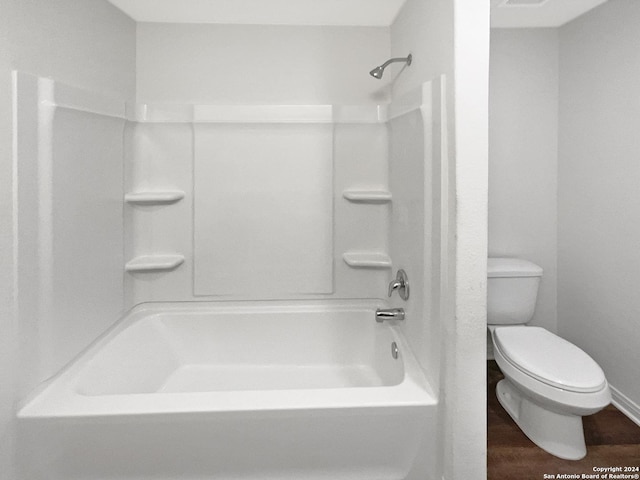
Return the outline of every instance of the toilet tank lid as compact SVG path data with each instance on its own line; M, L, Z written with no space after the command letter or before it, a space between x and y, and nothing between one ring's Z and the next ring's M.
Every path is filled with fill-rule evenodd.
M543 269L539 266L529 261L516 258L494 258L488 258L488 265L487 272L489 278L508 277L541 277L543 273Z

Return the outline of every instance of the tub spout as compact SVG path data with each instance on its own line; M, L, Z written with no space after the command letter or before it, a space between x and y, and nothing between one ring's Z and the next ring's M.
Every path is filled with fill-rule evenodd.
M376 309L376 322L381 323L386 320L405 320L405 312L403 308L393 308L389 309Z

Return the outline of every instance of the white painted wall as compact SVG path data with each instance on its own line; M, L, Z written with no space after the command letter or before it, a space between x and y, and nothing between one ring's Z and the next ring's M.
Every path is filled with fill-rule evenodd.
M14 284L16 277L13 250L14 246L13 199L12 185L13 181L11 118L11 96L10 53L8 47L8 18L4 13L0 18L0 273L0 345L0 384L6 387L0 389L0 480L13 480L15 476L13 460L14 443L13 418L14 411L16 372L15 296ZM4 2L1 2L0 7L4 10Z
M555 332L557 325L557 216L558 120L558 29L491 29L491 49L489 131L489 255L525 258L541 266L544 270L533 323Z
M638 187L640 176L640 96L637 91L640 74L640 2L633 0L612 0L563 27L560 32L560 131L558 223L559 227L558 269L559 275L558 329L560 334L584 349L602 366L618 401L628 400L626 405L640 420L640 345L638 279L640 268L640 251L638 247L640 235L640 191Z
M11 153L12 135L11 102L11 70L15 69L55 78L71 84L130 99L135 96L135 24L104 0L62 0L54 2L39 0L27 2L16 0L0 0L0 97L0 269L2 273L0 279L0 377L3 387L0 394L0 480L15 480L12 462L12 421L16 393L11 386L15 385L17 369L15 358L19 329L24 327L15 310L15 259L13 254L15 229L13 207L13 169Z
M442 74L453 75L453 17L452 2L444 0L426 1L407 0L391 27L391 57L403 57L410 53L413 53L412 66L403 68L400 64L394 64L385 71L385 76L389 77L394 98L410 91L417 86Z
M3 19L7 22L8 47L12 68L23 72L52 77L61 82L130 100L135 97L135 23L105 0L58 0L54 2L42 0L25 1L17 0L2 0Z
M441 406L442 464L436 467L445 479L486 479L486 399L485 368L487 217L487 140L489 40L489 3L471 0L433 1L408 0L391 29L391 56L403 56L410 52L415 56L413 65L394 75L396 79L392 87L394 98L442 74L446 75L446 100L442 105L447 115L446 136L441 139L448 153L440 171L440 205L433 204L434 238L440 242L441 263L428 266L434 268L433 291L440 294L432 301L437 304L431 311L432 319L424 319L434 328L426 330L428 335L439 331L442 344L440 391Z
M385 102L386 94L380 82L374 82L367 72L388 58L389 48L389 29L382 27L317 27L159 24L142 23L138 25L137 93L139 102L234 104L335 104L348 105Z
M445 369L448 408L445 413L445 421L450 424L450 431L445 434L445 448L452 451L445 456L445 474L447 479L484 479L486 475L486 348L486 271L487 245L488 147L489 33L489 3L472 0L454 0L454 61L455 82L454 87L455 109L453 113L455 120L455 164L450 171L455 177L455 201L450 201L448 209L450 226L455 225L455 237L448 237L451 244L455 244L455 325L450 324L448 316L444 317L445 343L447 351Z

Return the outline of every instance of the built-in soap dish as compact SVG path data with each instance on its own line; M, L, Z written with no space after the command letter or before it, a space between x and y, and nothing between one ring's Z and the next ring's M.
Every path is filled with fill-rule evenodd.
M387 269L392 267L392 262L390 257L385 253L379 252L353 251L351 252L347 252L343 254L343 259L347 265L353 268L364 268Z
M128 203L138 205L157 205L174 203L184 198L185 194L183 191L141 191L139 192L133 192L125 195L125 201Z
M355 203L382 204L391 202L392 198L391 192L384 190L368 190L351 189L343 191L343 197L349 201Z
M184 256L176 254L166 254L162 255L144 255L136 257L129 261L125 266L125 271L130 272L143 272L166 271L172 270L181 265L184 261Z

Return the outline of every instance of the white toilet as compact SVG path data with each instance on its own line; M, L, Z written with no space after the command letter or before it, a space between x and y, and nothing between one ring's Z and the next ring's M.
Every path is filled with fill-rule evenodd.
M495 358L505 377L498 384L496 389L498 400L526 435L536 444L548 452L563 459L578 460L587 455L583 431L582 416L595 413L609 404L611 399L610 390L602 369L587 353L569 342L542 328L524 325L533 317L542 268L526 260L510 258L488 258L488 326L492 336Z

